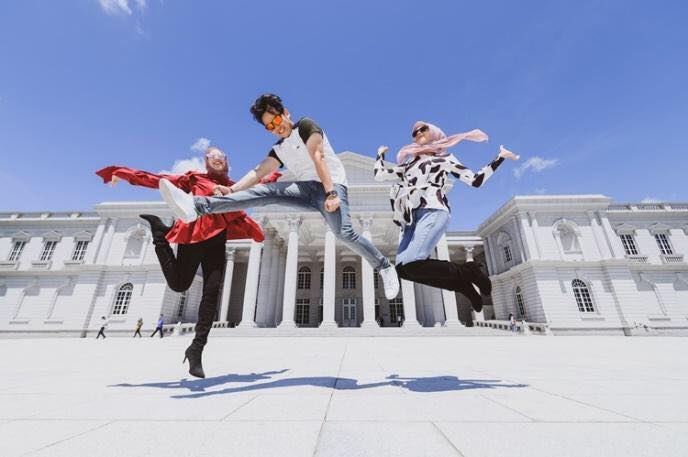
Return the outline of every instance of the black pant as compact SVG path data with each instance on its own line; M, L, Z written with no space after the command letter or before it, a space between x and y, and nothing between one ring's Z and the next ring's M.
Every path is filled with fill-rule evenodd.
M462 294L473 303L482 303L482 299L472 286L470 270L464 265L449 261L433 259L428 259L411 262L407 264L397 265L397 273L400 278L442 289L458 292Z
M101 327L98 334L97 335L96 339L98 339L101 335L104 338L106 338L105 333L104 334L105 327Z
M226 235L224 231L219 234L207 240L198 243L188 244L179 244L176 259L170 245L166 242L156 241L155 250L159 260L163 273L170 288L177 292L186 291L191 285L199 265L201 266L203 279L203 288L193 344L202 347L207 343L208 335L215 317L219 299L219 295L224 277L225 261L225 249Z
M141 328L137 328L134 333L133 337L136 337L138 335L139 337L143 337L142 336L140 329Z
M160 334L160 338L164 337L163 336L163 328L161 327L156 327L155 331L150 335L150 337L154 337L159 331Z

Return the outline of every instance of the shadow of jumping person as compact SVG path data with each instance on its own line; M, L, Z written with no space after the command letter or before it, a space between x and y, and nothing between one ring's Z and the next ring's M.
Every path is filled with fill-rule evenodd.
M520 388L527 387L527 384L505 384L500 380L489 380L461 379L455 376L410 377L401 377L396 374L392 374L385 379L391 379L394 384L413 392L434 392L457 391L475 389L515 388Z
M111 385L107 387L146 387L166 389L186 389L192 392L203 392L208 388L229 383L246 383L269 379L274 375L281 374L290 370L288 369L284 369L277 371L268 371L261 373L237 374L231 374L201 379L190 379L185 378L178 381L161 382L143 383L139 384L123 383Z

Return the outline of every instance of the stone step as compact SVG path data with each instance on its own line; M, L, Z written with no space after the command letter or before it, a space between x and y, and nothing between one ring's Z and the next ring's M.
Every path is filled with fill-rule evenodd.
M250 328L237 327L233 328L216 328L212 330L212 337L345 337L425 337L448 336L500 336L511 337L517 334L490 328L455 326L449 327L436 327L398 328L394 327L372 328L361 327L357 328Z

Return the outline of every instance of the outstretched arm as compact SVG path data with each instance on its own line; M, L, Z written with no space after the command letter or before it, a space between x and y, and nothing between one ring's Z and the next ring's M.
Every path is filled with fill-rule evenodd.
M476 173L464 166L456 159L451 155L449 159L449 167L447 171L464 183L471 186L478 188L492 176L496 170L503 162L507 158L513 160L517 160L521 157L506 149L502 146L500 146L500 152L497 158L485 166Z
M404 174L404 167L398 166L389 167L384 164L384 155L389 148L385 146L381 146L378 148L377 157L374 166L374 177L375 181L402 181Z
M189 182L188 175L177 175L157 174L125 167L114 166L110 166L97 171L96 174L102 178L105 183L110 183L114 184L120 180L124 180L133 185L141 186L151 188L158 188L159 182L162 178L169 180L175 186L185 191L189 192Z

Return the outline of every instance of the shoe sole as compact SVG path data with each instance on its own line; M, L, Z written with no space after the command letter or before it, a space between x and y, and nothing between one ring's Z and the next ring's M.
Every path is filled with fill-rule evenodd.
M170 187L174 186L166 180L161 180L159 185L159 189L164 200L172 210L179 219L186 223L193 222L197 218L190 219L189 217L181 206L177 204L176 200L173 195Z

